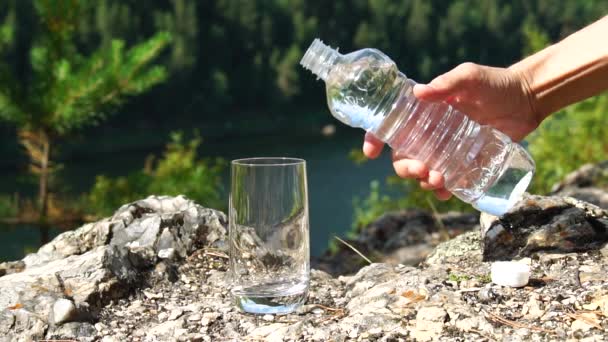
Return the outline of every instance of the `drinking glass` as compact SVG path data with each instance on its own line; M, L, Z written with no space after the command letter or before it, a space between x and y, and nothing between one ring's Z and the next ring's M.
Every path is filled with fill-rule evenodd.
M231 164L231 187L229 210L230 271L232 279L231 294L236 305L241 311L260 314L273 313L288 313L297 309L306 299L309 286L309 227L306 164L304 160L292 158L249 158L234 160Z

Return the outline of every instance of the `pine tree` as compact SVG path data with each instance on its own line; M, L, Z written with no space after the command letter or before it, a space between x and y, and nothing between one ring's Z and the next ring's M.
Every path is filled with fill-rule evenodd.
M100 47L91 53L86 54L77 46L75 32L82 13L87 10L88 0L34 0L35 25L26 29L34 32L28 50L29 59L24 70L17 76L7 58L0 62L0 119L14 125L17 130L19 141L24 148L30 161L30 170L37 176L39 185L38 194L39 218L42 222L47 219L49 192L49 178L54 169L52 158L53 150L61 139L86 126L98 124L129 97L140 94L166 79L167 73L165 67L153 64L154 60L170 42L169 33L161 32L148 39L127 49L123 40L113 39L107 48ZM7 55L15 40L17 30L25 25L18 26L12 11L0 27L0 53Z

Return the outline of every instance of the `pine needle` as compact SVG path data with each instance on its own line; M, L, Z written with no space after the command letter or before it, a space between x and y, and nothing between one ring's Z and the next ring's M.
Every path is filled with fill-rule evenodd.
M440 234L442 241L448 241L450 238L449 232L443 223L439 215L438 211L431 200L430 200L428 196L427 195L426 200L430 207L432 212L432 216L436 223L439 229Z
M505 318L493 313L487 311L488 317L485 317L495 322L501 323L515 328L523 328L535 331L542 332L553 335L557 334L553 331L534 326L524 324L514 321Z
M337 239L337 240L344 244L351 249L360 256L366 261L370 264L374 263L368 258L360 252L354 247L350 244L340 238L336 236L333 237Z

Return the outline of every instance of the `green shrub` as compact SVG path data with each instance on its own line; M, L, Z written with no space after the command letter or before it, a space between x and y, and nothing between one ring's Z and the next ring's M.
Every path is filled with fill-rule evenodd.
M530 151L536 162L536 172L530 192L543 194L550 191L552 185L563 179L565 175L575 170L585 163L595 163L608 159L608 93L603 94L573 105L555 114L544 122L528 139Z
M183 133L173 133L164 153L157 162L153 156L147 159L143 170L124 176L113 178L101 175L97 177L95 183L87 196L88 208L94 215L109 215L121 205L130 202L152 195L178 195L182 194L204 206L221 209L225 206L222 200L222 185L221 174L226 164L221 158L211 159L199 159L197 151L201 143L201 139L196 137L187 142L183 142Z
M365 199L355 198L353 202L354 209L353 232L355 233L373 221L386 212L412 208L419 208L428 210L432 212L463 211L473 211L474 209L469 205L454 197L447 201L441 201L437 200L432 192L423 190L419 186L417 181L409 179L408 180L402 179L395 175L391 175L386 178L385 185L388 191L382 191L379 181L375 180L371 182L369 195Z

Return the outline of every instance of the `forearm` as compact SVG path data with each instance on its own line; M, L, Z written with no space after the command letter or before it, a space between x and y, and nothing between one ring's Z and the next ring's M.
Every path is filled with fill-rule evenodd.
M530 103L539 122L552 113L568 105L599 93L608 88L608 15L601 19L555 44L513 65L510 69L520 75L524 81L524 86L530 97Z

